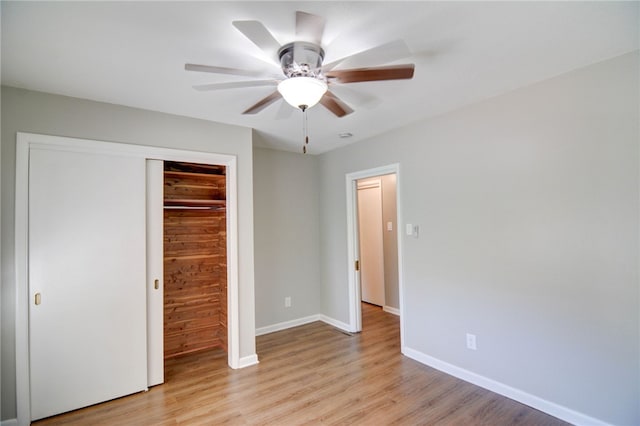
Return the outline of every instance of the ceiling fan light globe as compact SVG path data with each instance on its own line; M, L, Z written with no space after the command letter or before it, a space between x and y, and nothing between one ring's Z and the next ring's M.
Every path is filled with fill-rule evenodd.
M327 91L328 87L325 81L316 78L300 76L301 77L292 77L284 80L279 83L277 89L285 100L289 104L296 108L309 108L317 104Z

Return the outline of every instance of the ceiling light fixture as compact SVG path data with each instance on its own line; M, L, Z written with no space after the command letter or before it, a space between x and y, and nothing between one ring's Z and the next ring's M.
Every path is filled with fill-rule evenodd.
M294 107L302 109L303 111L317 104L327 91L328 87L325 81L312 77L296 76L283 80L278 84L277 89L285 100L288 103Z

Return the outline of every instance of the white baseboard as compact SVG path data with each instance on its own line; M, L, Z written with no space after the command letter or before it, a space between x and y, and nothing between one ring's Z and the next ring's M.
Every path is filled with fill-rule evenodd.
M353 332L348 324L342 322L322 314L318 314L309 316L279 323L268 326L262 327L256 329L256 336L267 334L303 325L317 321L321 321L332 326L347 332Z
M0 426L17 426L18 424L17 419L9 419L1 421L0 422Z
M254 365L256 365L259 363L257 354L253 354L253 355L242 357L239 359L237 368L239 369L247 367Z
M404 346L401 351L404 355L417 361L458 378L529 406L575 425L606 426L610 426L610 424L573 410L504 384L432 357L414 349Z
M292 320L279 323L268 326L262 327L256 329L256 336L258 336L275 332L302 325L321 320L320 319L320 315L316 314L310 316Z
M400 316L400 310L397 308L396 308L389 306L384 306L383 309L383 311L393 314L397 316Z
M320 320L332 326L347 332L354 332L354 330L351 330L349 325L345 323L332 318L322 314L319 314Z

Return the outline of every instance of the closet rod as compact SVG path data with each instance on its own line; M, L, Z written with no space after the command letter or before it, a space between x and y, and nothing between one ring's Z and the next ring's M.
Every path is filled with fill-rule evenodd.
M166 210L211 210L216 211L225 210L225 206L191 206L169 205L171 206L165 205L164 208Z

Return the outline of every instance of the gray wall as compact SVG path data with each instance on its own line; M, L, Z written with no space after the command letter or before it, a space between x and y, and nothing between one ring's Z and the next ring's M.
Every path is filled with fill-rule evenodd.
M640 351L638 263L639 89L639 57L636 51L422 122L320 156L322 309L325 315L348 322L345 174L397 162L401 165L398 191L402 206L400 226L409 223L420 225L420 238L403 237L403 316L405 327L405 347L587 415L616 424L639 424ZM466 332L477 334L477 352L465 349Z
M90 139L236 155L238 160L239 291L240 303L240 357L246 357L255 354L253 230L252 157L252 135L250 129L125 107L11 88L2 86L2 131L1 136L2 182L2 242L2 335L2 419L16 418L15 383L15 356L14 335L15 315L13 303L15 299L13 238L14 234L15 146L17 131Z
M383 233L384 267L385 299L385 306L399 309L398 265L397 231L398 227L397 217L396 188L396 174L390 174L381 176L382 199ZM393 228L391 232L387 228L387 222L393 223Z
M255 272L256 328L263 327L318 314L320 310L319 233L318 159L314 156L298 154L254 147L254 176ZM284 300L287 296L292 298L292 307L284 308Z
M244 341L244 332L253 327L253 227L255 222L256 322L260 327L321 312L340 321L348 322L345 173L400 162L399 195L404 211L396 226L409 222L420 225L419 239L403 237L403 292L406 347L591 416L619 424L640 424L638 383L640 350L638 267L638 89L638 52L604 62L317 157L251 148L251 133L246 129L129 108L7 88L2 88L2 419L15 417L13 322L13 207L15 131L22 131L236 154L239 160L239 189L242 335L241 356L251 355L254 341ZM478 351L464 349L464 333L477 334ZM282 298L291 295L294 307L285 310ZM299 219L302 214L310 215L307 228ZM305 267L289 263L296 254ZM312 280L300 285L302 275ZM309 250L302 258L299 249Z

